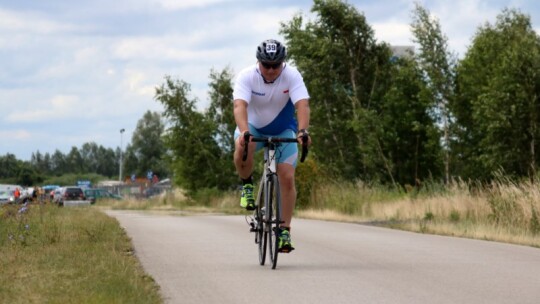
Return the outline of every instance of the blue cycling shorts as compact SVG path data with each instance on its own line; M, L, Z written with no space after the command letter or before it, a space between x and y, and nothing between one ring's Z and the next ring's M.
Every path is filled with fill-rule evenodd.
M291 165L296 168L297 164L298 154L298 148L297 143L281 143L279 147L277 147L276 151L276 155L277 163L286 163ZM255 137L277 137L292 138L296 138L296 135L294 131L290 129L288 129L281 133L276 135L271 135L263 134L259 132L249 123L249 132ZM258 151L264 147L264 143L260 142L257 142L256 151ZM237 127L234 134L235 141L241 135Z

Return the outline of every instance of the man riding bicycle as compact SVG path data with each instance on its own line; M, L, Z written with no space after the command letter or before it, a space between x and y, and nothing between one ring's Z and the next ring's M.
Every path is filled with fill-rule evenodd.
M250 142L246 161L241 160L245 143L244 136L247 132L254 137L271 136L297 138L300 144L303 134L308 135L308 145L312 142L307 131L310 117L309 96L301 75L297 69L286 64L286 48L282 43L276 40L270 39L262 42L257 48L256 53L257 63L241 71L236 78L233 95L234 101L234 115L237 126L235 133L235 147L234 160L235 166L243 185L240 205L248 210L254 210L255 204L253 181L252 175L254 151L261 149L264 144ZM284 143L277 154L277 172L281 188L282 208L282 217L283 221L279 238L279 248L281 252L289 252L294 250L290 235L291 220L296 200L296 191L294 177L298 154L298 148L296 143Z

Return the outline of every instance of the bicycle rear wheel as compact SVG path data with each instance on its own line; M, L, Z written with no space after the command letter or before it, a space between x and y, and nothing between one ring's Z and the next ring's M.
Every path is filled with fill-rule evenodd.
M266 212L268 215L267 219L268 227L267 231L268 239L268 245L269 249L270 259L272 263L272 269L276 268L277 264L279 249L279 238L281 219L281 200L279 183L277 175L273 175L268 182L267 191L267 203Z

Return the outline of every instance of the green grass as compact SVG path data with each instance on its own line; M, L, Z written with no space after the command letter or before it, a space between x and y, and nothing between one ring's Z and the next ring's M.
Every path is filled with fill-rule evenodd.
M50 205L29 205L26 211L19 205L15 206L9 205L0 207L0 302L5 303L162 303L158 287L150 276L145 274L135 256L129 239L116 220L109 217L95 208L60 208Z

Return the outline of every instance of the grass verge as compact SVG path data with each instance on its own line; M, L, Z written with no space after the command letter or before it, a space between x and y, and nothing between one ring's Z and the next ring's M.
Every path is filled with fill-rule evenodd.
M311 206L297 211L299 217L351 222L366 223L393 228L418 232L488 240L536 247L540 247L540 184L528 182L516 183L506 179L500 179L488 185L479 186L461 182L455 182L447 186L433 186L419 191L397 191L375 186L369 186L359 183L328 183L315 188L311 196Z
M158 287L150 276L146 275L135 257L130 240L115 219L109 217L95 208L61 208L47 205L7 205L0 207L0 298L2 303L162 303Z
M424 184L421 190L412 188L398 190L378 185L370 185L360 182L331 182L319 183L311 187L308 195L299 195L295 216L303 218L368 224L418 232L462 237L495 241L536 247L540 247L540 182L514 182L508 179L501 178L489 184L482 185L457 181L449 185L433 184ZM246 214L238 205L239 191L224 192L208 189L188 198L178 192L149 200L107 201L99 204L104 208L178 211L182 214L215 213L234 214Z

